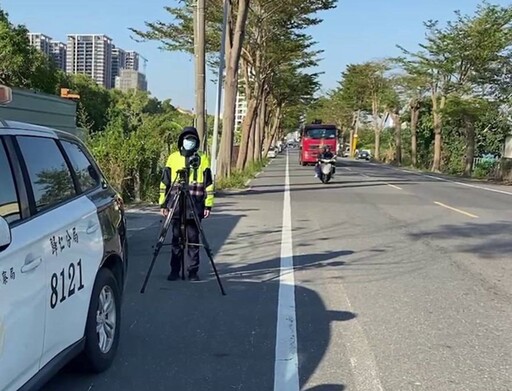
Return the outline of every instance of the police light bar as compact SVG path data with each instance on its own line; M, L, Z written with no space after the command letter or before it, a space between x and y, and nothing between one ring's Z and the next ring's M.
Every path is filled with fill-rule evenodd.
M2 85L0 85L0 105L4 105L10 103L12 100L12 89L9 87Z

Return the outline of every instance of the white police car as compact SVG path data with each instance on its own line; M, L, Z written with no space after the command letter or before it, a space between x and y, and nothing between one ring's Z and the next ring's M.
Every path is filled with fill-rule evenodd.
M76 357L90 370L99 372L109 367L115 356L119 340L121 299L127 268L127 255L126 224L122 200L107 182L85 147L77 138L64 132L18 122L0 120L0 391L30 390L43 384L68 362Z

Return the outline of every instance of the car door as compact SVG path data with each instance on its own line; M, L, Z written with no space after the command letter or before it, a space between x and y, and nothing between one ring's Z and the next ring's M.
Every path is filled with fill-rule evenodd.
M45 323L45 333L41 366L45 365L67 349L71 349L83 336L92 289L97 271L103 255L102 234L95 206L81 191L78 177L71 168L71 164L58 139L26 136L18 136L16 139L28 173L33 212L37 218L37 225L35 232L45 232L37 239L46 262L46 280L45 305L47 312Z
M44 255L37 237L42 233L37 230L37 222L23 219L22 211L26 204L23 190L21 175L17 176L18 181L15 180L14 172L20 172L18 162L14 160L14 153L7 159L7 138L0 137L0 215L7 220L11 228L11 244L0 253L0 390L13 391L19 388L38 372L43 348L46 305L46 281Z

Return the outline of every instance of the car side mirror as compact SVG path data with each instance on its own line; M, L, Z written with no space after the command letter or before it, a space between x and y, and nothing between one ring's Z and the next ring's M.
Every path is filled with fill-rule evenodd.
M11 244L12 238L11 233L11 229L8 223L4 218L0 216L0 252L6 249Z

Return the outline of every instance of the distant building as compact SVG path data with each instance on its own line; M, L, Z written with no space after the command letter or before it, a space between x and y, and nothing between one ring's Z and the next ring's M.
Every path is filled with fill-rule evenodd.
M52 38L44 34L40 33L29 33L28 35L30 43L33 46L48 56L52 55L51 54L51 44Z
M242 124L247 113L247 100L244 93L242 88L239 88L237 93L236 100L235 122L235 127L239 127Z
M67 62L66 66L67 73L74 74L86 74L96 81L100 85L108 89L112 88L112 39L103 34L69 34L67 40Z
M114 45L112 47L112 73L111 71L112 80L111 85L115 87L115 80L117 76L120 76L121 69L125 69L126 67L127 55L126 51Z
M245 76L240 68L239 70L238 77L238 87L236 99L235 114L235 128L239 127L243 122L247 114L248 101L245 92L246 83ZM251 66L249 69L249 80L254 80L254 76L253 69Z
M140 72L130 69L120 69L120 76L117 76L115 80L115 88L120 90L124 92L135 89L143 91L147 91L147 83L146 76Z
M130 51L126 52L126 59L125 68L131 70L139 71L140 70L139 65L140 60L140 56L137 52L133 51Z
M57 41L51 41L51 46L50 50L51 52L51 56L55 63L57 67L61 70L65 72L66 71L67 55L67 46L65 43Z

